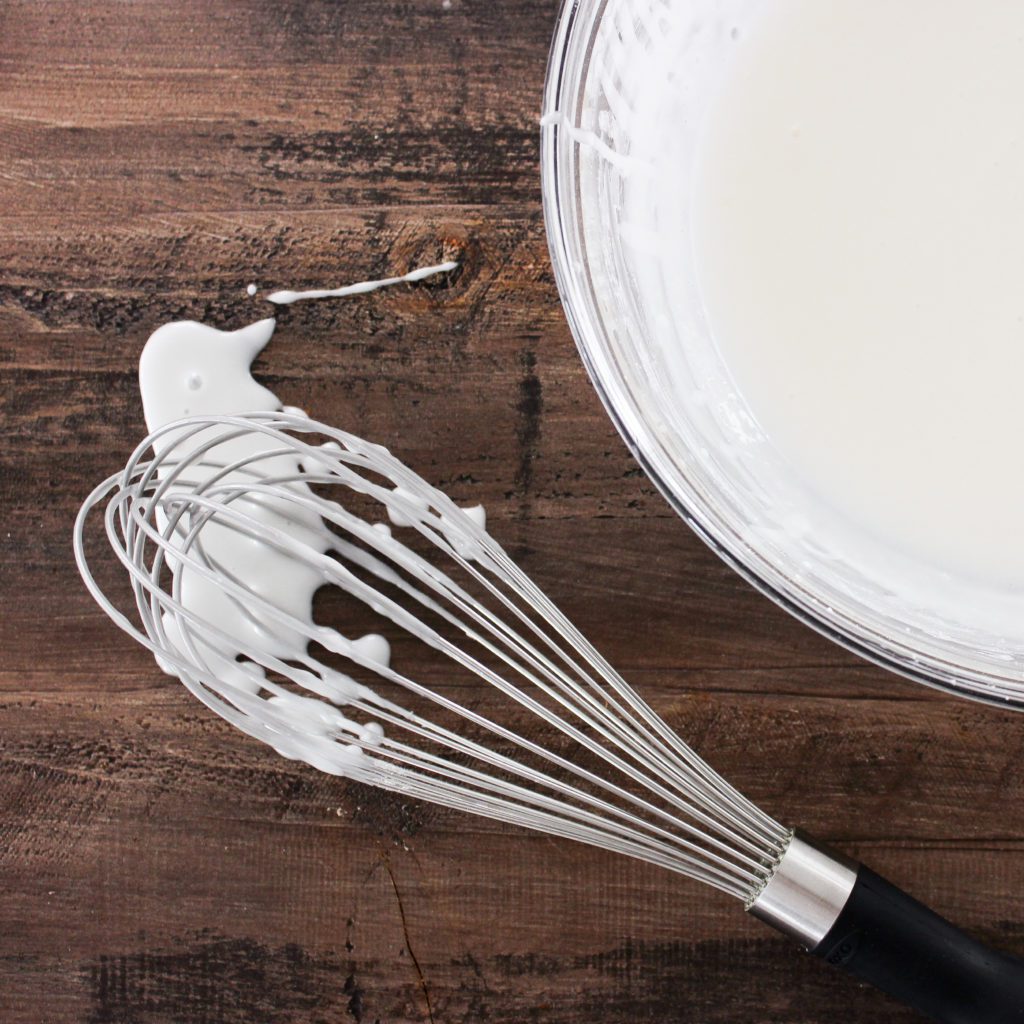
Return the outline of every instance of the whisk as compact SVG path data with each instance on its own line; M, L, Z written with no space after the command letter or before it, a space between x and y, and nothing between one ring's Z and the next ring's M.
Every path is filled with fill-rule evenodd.
M156 430L137 448L124 469L95 488L81 509L74 530L74 553L86 585L109 617L141 643L200 700L241 730L324 771L450 807L623 853L704 882L742 901L748 911L832 963L950 1024L1024 1021L1024 963L986 948L863 866L772 819L716 773L638 696L487 533L477 510L463 510L381 447L300 415L282 412L190 418ZM388 645L380 636L349 636L312 614L314 592L326 586L329 601L354 599L393 634L415 637L418 680L390 664ZM88 531L101 512L110 546L128 575L131 597L117 605L100 587L87 559Z

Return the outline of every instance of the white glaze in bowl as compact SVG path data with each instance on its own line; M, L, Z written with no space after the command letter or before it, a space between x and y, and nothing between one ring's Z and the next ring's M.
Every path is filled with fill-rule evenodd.
M794 477L752 417L713 341L689 249L682 245L670 275L644 232L663 216L686 228L701 125L736 49L734 40L754 22L765 0L685 0L580 0L564 4L552 46L545 97L542 160L545 213L555 273L569 321L592 379L618 428L652 479L695 531L752 583L805 622L857 653L922 682L1004 705L1024 705L1024 590L952 574L871 537L853 521L825 504ZM661 125L672 132L673 157L679 167L679 189L673 195L643 181L648 169L635 144ZM658 87L671 77L671 90Z

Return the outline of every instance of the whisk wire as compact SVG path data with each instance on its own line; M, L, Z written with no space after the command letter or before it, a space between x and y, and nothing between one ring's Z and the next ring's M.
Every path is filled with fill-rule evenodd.
M220 582L227 592L258 606L257 622L264 614L288 628L301 628L301 623L258 595L251 594L242 585L227 578L218 579L218 570L191 556L191 540L211 518L221 521L227 519L236 530L312 564L318 560L326 573L339 573L346 588L400 624L407 611L380 593L364 585L330 559L309 549L294 551L290 535L242 513L226 512L227 504L209 491L189 497L187 508L202 510L206 515L191 527L183 545L176 549L185 565L212 582ZM432 631L421 637L490 682L527 708L585 746L606 757L611 764L699 821L714 824L700 810L675 798L655 780L599 746L595 741ZM700 834L693 826L629 792L490 721L475 716L479 724L571 772L669 822L682 831ZM536 679L456 618L446 615L452 623L461 627L468 636L491 648L528 679ZM478 747L472 752L495 765L524 774L523 765L507 758L496 759L488 749ZM549 776L533 773L530 778L580 799L587 796L576 789L560 786ZM144 511L136 509L137 527L152 539L159 537L155 528L145 520ZM412 682L383 667L374 667L380 675L412 689ZM723 841L711 836L710 844L736 857L736 853ZM187 505L181 498L172 499L179 518ZM756 852L756 848L738 836L729 836L749 851ZM235 499L246 491L234 485L225 485ZM436 699L435 693L416 686L420 693ZM469 717L466 709L450 703L464 717ZM756 868L759 862L744 857L747 866ZM351 653L346 642L338 653ZM334 640L332 630L322 640ZM604 802L601 806L606 812L612 807ZM205 632L206 626L200 619L199 627ZM411 597L414 588L404 587ZM606 735L597 721L595 727Z

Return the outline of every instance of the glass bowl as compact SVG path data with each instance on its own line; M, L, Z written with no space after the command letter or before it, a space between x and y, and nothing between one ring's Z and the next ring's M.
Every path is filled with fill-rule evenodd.
M685 228L699 134L721 76L727 70L736 39L748 29L766 0L564 0L552 44L545 89L541 147L543 201L552 262L566 315L589 374L616 426L645 471L689 526L736 571L794 616L848 649L884 667L931 686L1004 706L1024 707L1024 587L999 586L922 562L871 537L795 479L749 413L717 351L705 315L695 269L684 245L670 274L645 246L639 226L670 215ZM641 128L649 133L652 123L671 137L680 186L672 196L644 186L633 144ZM674 80L671 110L657 85L668 76ZM677 48L653 44L676 31Z

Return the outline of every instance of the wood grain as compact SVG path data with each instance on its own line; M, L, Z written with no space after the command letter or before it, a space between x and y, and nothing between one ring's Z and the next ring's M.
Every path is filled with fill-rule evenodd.
M539 200L536 116L555 6L550 0L146 2L10 0L0 7L0 402L0 600L0 1019L11 1024L227 1024L333 1022L729 1022L913 1021L913 1014L799 956L720 896L637 863L376 793L282 760L209 716L109 624L81 588L70 557L70 524L84 494L121 463L142 432L134 365L149 331L186 315L232 328L268 312L243 289L342 283L456 255L463 266L446 280L281 311L277 334L255 370L285 401L384 443L460 500L486 504L494 533L681 733L764 807L840 843L986 939L1024 953L1024 737L1018 717L940 697L864 664L795 623L731 574L672 514L624 450L586 379L562 316L547 259Z

